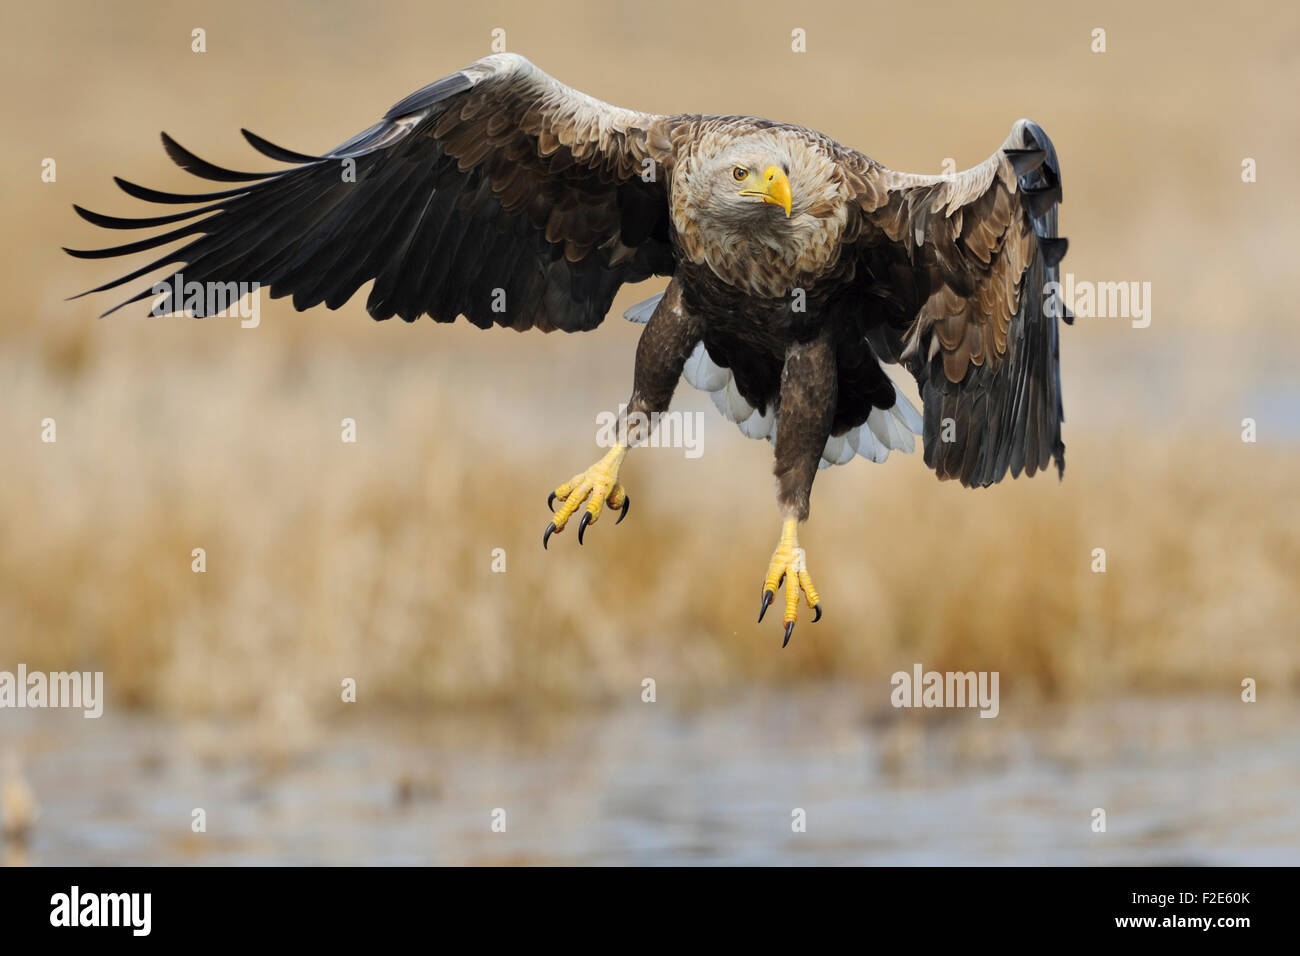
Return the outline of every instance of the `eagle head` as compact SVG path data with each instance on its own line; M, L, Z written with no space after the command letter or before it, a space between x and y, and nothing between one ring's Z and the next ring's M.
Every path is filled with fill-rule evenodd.
M791 129L767 128L740 133L726 125L702 138L691 156L674 171L672 215L687 256L693 261L707 265L723 280L748 292L766 296L784 296L800 277L814 274L827 266L838 251L836 242L844 223L844 203L828 156Z
M790 179L791 161L787 152L774 143L752 138L742 138L721 146L714 154L701 157L702 161L691 181L691 188L698 192L697 211L702 215L723 225L729 224L750 226L767 222L771 227L773 218L781 214L787 219L793 214L794 188Z

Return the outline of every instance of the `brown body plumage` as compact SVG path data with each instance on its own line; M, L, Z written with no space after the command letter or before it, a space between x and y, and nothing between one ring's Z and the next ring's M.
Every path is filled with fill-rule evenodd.
M893 171L817 132L749 117L659 116L612 107L562 85L519 56L499 53L416 92L392 108L382 121L322 157L296 153L244 133L259 152L293 166L277 173L239 173L212 166L163 136L171 158L200 177L244 185L198 195L165 194L118 180L129 194L157 203L204 203L198 210L130 221L77 210L92 223L115 229L181 224L157 237L109 249L72 253L89 259L131 253L195 236L178 249L95 292L177 263L188 282L257 282L303 309L322 303L336 309L373 278L367 309L375 319L465 316L479 327L580 331L600 324L621 284L659 275L672 277L639 342L630 412L664 412L683 371L750 435L774 442L781 512L792 521L804 520L817 467L860 455L879 460L923 434L926 462L941 476L980 486L1063 462L1056 319L1044 299L1066 245L1055 233L1061 181L1055 151L1040 127L1022 119L990 160L954 176L920 176ZM924 427L881 366L902 363L917 379L924 403ZM152 297L163 314L186 306L165 283L127 301ZM621 453L592 487L627 505L615 477ZM564 507L546 535L562 529L571 509ZM579 531L600 514L591 505Z

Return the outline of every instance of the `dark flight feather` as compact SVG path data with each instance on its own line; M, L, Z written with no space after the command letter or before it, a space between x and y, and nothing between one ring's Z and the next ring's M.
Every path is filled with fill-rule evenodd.
M397 103L382 120L321 157L290 150L243 129L243 136L258 153L294 167L265 173L231 170L203 159L163 133L163 148L176 164L204 180L245 184L236 189L190 194L164 192L117 180L127 194L155 204L211 203L185 213L128 219L77 208L82 218L107 229L131 229L174 224L172 231L104 249L68 249L77 258L95 259L131 255L192 237L197 238L119 281L129 281L163 265L181 264L165 281L259 283L274 297L292 296L295 308L340 307L366 282L375 280L366 308L374 318L453 320L462 313L474 324L578 331L598 326L622 283L673 272L664 185L639 178L650 138L636 124L652 125L662 118L618 110L621 126L599 120L603 105L570 91L519 58L497 58L493 68L478 65L438 81Z
M1001 150L979 167L948 177L922 177L895 173L862 158L869 226L860 244L867 277L883 273L902 247L915 283L887 280L891 293L903 293L900 308L876 307L877 328L865 337L882 360L904 362L917 379L924 405L924 460L942 478L954 478L969 486L988 486L1006 476L1033 475L1053 462L1063 474L1065 452L1059 428L1064 419L1060 385L1058 323L1047 307L1047 283L1059 281L1059 266L1068 244L1057 235L1057 207L1062 197L1059 162L1053 145L1039 125L1022 119Z

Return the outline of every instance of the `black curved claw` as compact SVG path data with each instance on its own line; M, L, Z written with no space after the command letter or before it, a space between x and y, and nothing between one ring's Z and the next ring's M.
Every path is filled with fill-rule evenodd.
M615 526L622 521L628 512L630 505L630 496L626 495L618 518L615 522Z
M786 647L789 642L796 622L792 620L785 623L785 627L784 638L782 648Z
M774 592L770 590L765 590L762 597L760 611L757 622L761 623L766 612L774 600Z
M578 528L578 542L581 546L583 542L583 535L586 528L591 522L592 518L592 515L589 511L584 513Z
M557 496L555 492L551 492L548 498L548 509L554 514L554 508L553 506Z
M818 604L814 606L815 617L813 619L813 623L818 622L822 616L822 611L821 606L822 605Z
M549 523L547 528L544 533L543 542L544 549L547 549L548 542L551 535L557 531L555 523L553 521Z

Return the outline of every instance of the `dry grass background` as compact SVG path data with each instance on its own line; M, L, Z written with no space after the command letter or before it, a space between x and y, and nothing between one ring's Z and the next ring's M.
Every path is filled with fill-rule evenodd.
M7 443L31 449L10 459L0 536L0 608L17 657L33 668L101 668L125 701L183 709L240 711L284 693L322 708L336 703L340 678L356 677L368 701L426 706L530 700L589 701L627 695L653 675L668 698L742 682L827 678L877 684L916 659L936 668L1000 670L1005 691L1067 696L1201 688L1231 693L1242 675L1295 687L1300 671L1293 628L1300 561L1294 453L1213 436L1083 433L1071 437L1066 482L1040 478L976 494L934 481L916 456L822 473L805 542L828 612L821 624L800 624L792 649L779 653L779 628L753 625L758 584L777 528L766 449L707 417L703 457L693 461L670 449L646 449L631 456L625 475L636 501L627 522L595 525L581 550L567 533L541 550L545 491L593 453L594 427L580 411L543 426L552 446L511 413L510 397L466 411L464 390L430 380L424 355L358 357L349 348L304 356L286 345L246 345L214 375L209 348L159 341L127 356L104 354L69 381L44 364L8 369L28 394L57 396L58 444ZM546 388L545 376L518 369L509 389ZM358 444L338 441L344 414L358 420ZM1091 572L1092 548L1107 548L1108 573ZM193 547L207 549L207 573L189 570ZM505 548L507 572L492 573L492 548ZM23 405L24 419L39 421L41 408Z
M173 711L240 712L288 696L315 710L333 706L341 677L356 677L368 702L413 707L590 702L635 693L643 676L657 677L662 699L689 699L731 685L830 679L880 685L899 667L1001 670L1004 692L1055 697L1197 689L1232 695L1241 677L1300 687L1300 537L1295 314L1288 281L1297 240L1297 15L1294 9L1239 11L1216 5L1091 4L1076 12L1030 4L711 6L577 3L568 6L296 3L165 6L57 2L6 8L0 92L16 140L0 159L7 253L0 261L3 483L0 487L0 667L103 669L117 701ZM614 317L596 334L565 338L368 321L359 296L341 312L298 315L265 299L260 329L122 315L95 321L107 301L62 301L115 268L67 260L57 247L101 242L67 204L130 215L110 173L163 188L188 185L157 148L159 127L214 162L249 165L239 125L307 151L342 141L411 89L482 56L492 27L506 27L510 45L568 83L615 103L660 111L752 112L818 127L900 169L936 170L945 155L969 166L990 153L1020 114L1041 120L1063 154L1068 267L1082 278L1153 282L1154 324L1140 331L1117 319L1082 322L1064 335L1068 474L975 493L935 482L916 457L822 473L804 542L828 612L781 653L777 625L754 626L759 581L777 533L768 446L746 441L691 394L683 407L706 410L705 455L693 462L668 449L634 453L625 471L634 507L623 525L597 524L581 551L568 533L541 551L546 491L596 457L594 415L626 397L636 330ZM1238 440L1243 415L1260 418L1259 445ZM1108 29L1110 53L1088 52L1091 27ZM340 418L358 419L359 444L339 442ZM809 53L788 52L793 26L809 30ZM191 27L207 28L209 53L189 53ZM1258 158L1260 182L1241 184L1240 160ZM57 418L58 444L39 442L40 419ZM39 183L43 156L58 159L58 183ZM1090 573L1092 548L1107 548L1109 573ZM208 573L190 573L193 547L207 549ZM494 547L506 548L508 572L490 572ZM649 284L620 296L619 309L654 290Z

